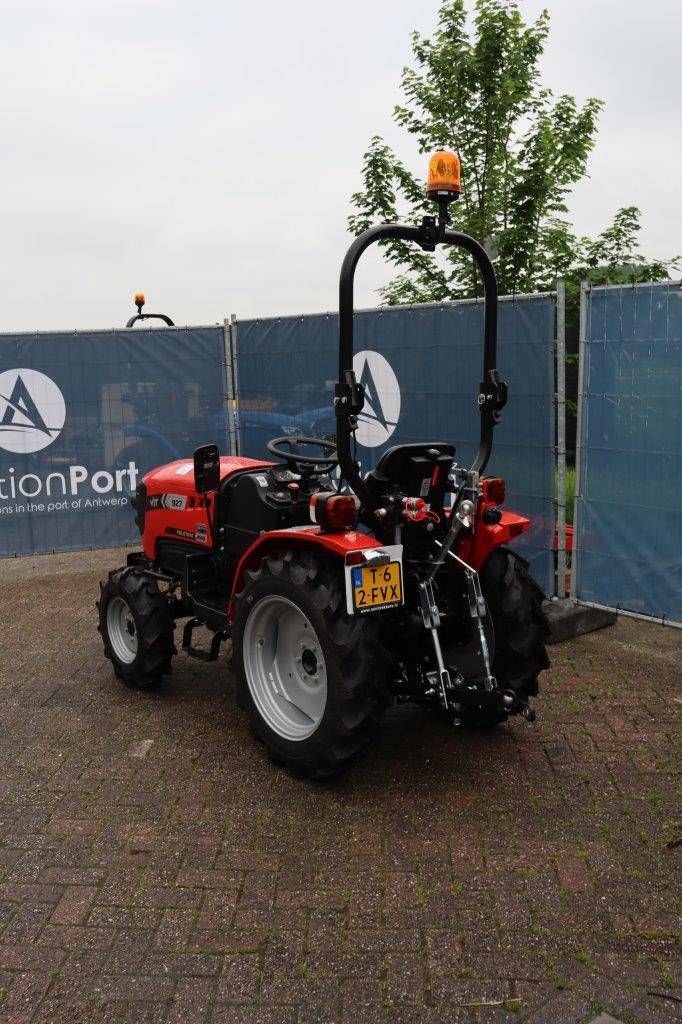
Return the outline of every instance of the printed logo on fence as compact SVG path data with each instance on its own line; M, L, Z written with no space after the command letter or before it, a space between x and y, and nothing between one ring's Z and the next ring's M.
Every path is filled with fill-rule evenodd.
M0 467L0 517L31 513L77 511L128 505L128 495L136 488L138 469L134 460L129 460L127 466L108 470L67 463L65 459L60 465L60 470L21 473L11 465ZM39 371L26 368L18 368L0 373L0 449L17 454L32 454L48 447L60 436L66 419L66 405L61 390L49 377Z
M354 356L353 367L357 380L365 389L365 404L358 418L357 441L362 447L373 448L378 447L388 441L395 431L400 416L401 406L401 395L398 380L388 360L381 354L372 350L363 350Z
M26 368L6 370L0 374L0 447L9 452L27 454L39 451L53 443L62 431L66 417L66 405L60 389L51 379L41 372Z

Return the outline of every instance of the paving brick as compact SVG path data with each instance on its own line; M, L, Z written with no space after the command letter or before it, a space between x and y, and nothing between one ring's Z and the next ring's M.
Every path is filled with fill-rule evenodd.
M193 934L192 941L192 949L198 951L218 953L245 952L256 951L263 946L268 936L268 929L248 929L230 928L232 929L208 930L197 929Z
M28 1024L40 1003L46 994L52 982L51 976L44 973L33 972L19 974L15 979L7 996L0 1008L3 1020L8 1024Z
M67 886L71 885L80 886L99 885L107 874L104 869L90 866L78 867L54 867L47 867L41 872L40 879L42 884Z
M50 920L53 925L76 925L84 922L99 890L94 886L67 886L64 894L52 913Z
M344 1024L354 1024L359 1019L379 1021L382 1015L383 997L381 984L368 982L356 979L348 979L344 986L342 1001L342 1014L341 1019Z
M297 1018L297 1012L295 1008L286 1006L278 1007L245 1007L230 1005L216 1004L211 1017L211 1024L296 1024Z
M62 949L93 950L107 950L111 945L115 936L115 929L109 928L71 926L55 926L48 924L43 929L35 943L42 947L50 947Z
M173 977L193 977L213 976L217 974L220 968L220 959L217 955L204 953L152 953L143 961L142 968L143 972L152 975L169 975Z
M258 995L261 975L260 957L257 953L225 954L222 972L217 982L217 1001L227 1003L252 1003Z
M184 868L179 871L176 881L176 885L202 889L218 888L216 889L231 888L231 883L229 873L220 869L198 868Z
M93 994L104 1002L154 1002L170 1000L175 990L175 979L170 977L143 975L139 976L127 975L103 975L98 978L93 987Z
M51 950L43 949L33 945L28 946L16 945L0 945L0 970L31 972L40 971L50 972L56 971L66 956L65 952L60 949Z
M154 943L155 947L160 950L179 950L184 948L187 944L196 919L196 914L195 910L173 909L165 909L163 913L160 924L155 934Z
M275 872L279 869L280 858L275 855L252 850L224 849L216 860L216 867L229 873L233 871L264 872Z
M592 890L593 886L585 860L571 854L557 857L556 864L557 873L561 887L571 892L584 893Z
M168 1024L205 1024L209 1019L210 1007L214 991L214 982L210 980L201 978L182 978L178 983L168 1018Z
M32 1020L32 1024L109 1024L111 1016L107 1022L108 1008L95 1004L89 999L79 999L68 996L56 997L52 993L41 1002Z
M101 973L113 975L118 974L130 974L139 975L143 973L142 966L151 947L153 933L146 929L123 929L118 931L110 948L106 953L105 966Z
M50 991L50 1000L54 1001L87 999L91 993L94 980L102 974L106 973L105 966L107 954L101 951L73 951L67 954L56 975Z
M298 1010L297 1024L339 1024L341 1013L338 999L334 998L329 998L324 1001L316 1001L306 1000L299 1005Z
M385 957L386 976L385 981L387 1003L392 1006L405 1004L416 1005L423 1005L426 993L425 959L421 952L409 955L404 953L388 952Z
M343 940L344 928L344 916L338 911L323 911L310 913L307 941L310 949L321 953L334 951L339 949Z
M400 930L376 928L349 928L347 935L347 944L353 950L363 952L383 952L391 950L414 950L420 948L420 937L417 930Z
M9 924L5 927L3 935L3 943L19 945L27 944L36 940L53 910L52 904L39 904L27 903L18 907L11 918Z
M9 903L32 903L37 904L58 903L63 893L63 887L58 885L22 884L5 882L0 887L0 899Z

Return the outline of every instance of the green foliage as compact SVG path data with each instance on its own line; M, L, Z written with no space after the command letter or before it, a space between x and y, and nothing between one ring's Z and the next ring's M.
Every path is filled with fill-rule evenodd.
M593 241L575 236L566 218L568 197L574 185L585 175L588 157L595 143L601 101L590 97L582 106L570 95L555 96L541 85L538 65L549 30L549 16L545 10L534 23L524 23L516 0L476 0L473 30L469 33L465 0L447 0L440 5L437 28L429 40L414 32L411 42L415 66L403 69L401 87L404 101L394 109L394 120L415 138L420 154L444 147L457 149L462 161L462 194L454 216L458 228L482 240L495 260L501 293L551 289L557 277L620 280L652 280L667 277L666 262L647 263L637 251L639 212L635 206L619 210L612 225ZM348 223L356 235L373 223L397 220L417 221L434 210L425 197L424 186L396 156L380 136L373 137L363 159L363 187L351 197L354 210ZM448 250L438 264L433 256L397 240L383 242L387 257L399 273L380 293L388 304L449 299L481 294L481 284L471 259L457 250Z
M575 322L578 318L580 281L585 281L592 285L617 284L660 281L669 278L669 270L676 269L680 257L676 256L665 260L647 260L640 254L637 236L640 230L640 210L633 205L617 211L612 225L592 240L585 237L576 240L575 256L566 273L566 300L567 320Z

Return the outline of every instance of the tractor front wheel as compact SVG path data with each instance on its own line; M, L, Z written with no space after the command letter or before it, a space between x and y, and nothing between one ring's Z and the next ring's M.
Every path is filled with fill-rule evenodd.
M320 778L339 774L371 740L383 702L386 659L382 657L375 623L366 617L353 617L346 614L343 566L307 551L284 550L266 555L255 569L247 570L245 586L235 599L236 609L233 630L233 662L237 675L239 700L250 716L252 729L266 747L272 759L296 775Z
M173 637L174 623L170 614L167 597L160 591L156 581L131 568L112 570L106 582L100 584L100 599L97 605L99 616L98 629L102 636L105 656L111 660L115 675L129 686L140 689L148 689L158 683L162 676L171 672L171 657L175 652Z

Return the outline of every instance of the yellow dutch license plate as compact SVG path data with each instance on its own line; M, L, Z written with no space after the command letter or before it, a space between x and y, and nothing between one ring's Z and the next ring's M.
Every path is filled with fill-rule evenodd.
M402 588L401 563L397 561L375 566L357 566L352 569L352 590L354 611L360 613L399 606L403 604Z

